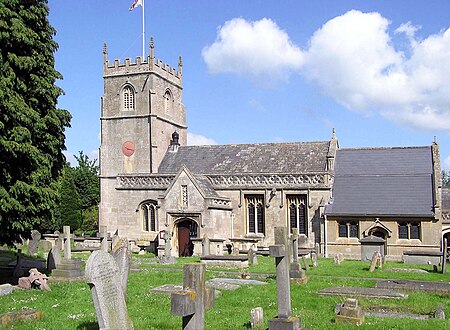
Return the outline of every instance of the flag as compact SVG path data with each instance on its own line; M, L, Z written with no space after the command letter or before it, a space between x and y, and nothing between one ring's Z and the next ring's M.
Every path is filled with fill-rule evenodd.
M142 0L134 0L133 3L129 9L129 11L130 11L139 6L142 6Z

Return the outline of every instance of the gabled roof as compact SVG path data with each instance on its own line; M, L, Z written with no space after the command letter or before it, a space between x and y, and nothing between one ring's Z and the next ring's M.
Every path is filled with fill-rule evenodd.
M432 152L431 147L411 147L408 148L339 149L336 154L335 177L333 188L333 202L326 210L327 215L339 215L412 216L433 216L433 188L432 181L433 173Z
M194 174L208 174L269 173L283 173L287 174L294 173L302 173L321 172L326 171L327 161L327 156L329 149L330 141L318 142L280 143L254 144L214 145L206 146L180 146L177 152L167 152L159 167L158 173L177 173L181 166L186 165Z

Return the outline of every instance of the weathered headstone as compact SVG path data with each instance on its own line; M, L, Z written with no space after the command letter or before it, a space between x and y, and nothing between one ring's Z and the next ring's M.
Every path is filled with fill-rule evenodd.
M0 296L3 296L11 294L13 290L13 286L11 284L7 283L5 284L1 284L0 287Z
M60 264L62 259L61 255L61 251L59 247L55 245L55 246L52 247L48 254L47 261L47 270L50 271L57 268L57 264L58 266Z
M233 245L232 250L232 255L235 256L239 256L239 247L236 243L236 245Z
M121 238L118 242L114 247L112 251L112 255L118 266L119 270L120 280L123 290L124 296L126 297L127 286L131 260L131 253L129 247L128 240L125 238Z
M290 278L292 283L298 284L302 284L307 283L308 278L305 272L302 268L298 262L298 229L293 227L292 232L292 258L293 262L290 264L289 275Z
M163 264L175 264L176 262L176 258L172 256L171 235L172 234L168 231L164 231L163 234L163 238L165 243L164 246L164 254L165 255L160 258L160 262Z
M302 262L304 268L306 268L304 269L308 271L309 269L309 265L306 257L304 256L302 256Z
M443 305L439 304L437 307L437 309L434 315L435 318L438 319L444 320L446 319L444 310Z
M90 287L91 292L97 317L97 321L100 329L133 329L132 321L129 319L122 285L117 264L112 256L106 252L99 250L92 253L87 262L86 267L86 280Z
M312 265L313 267L317 267L318 265L318 261L317 254L316 252L312 252L311 255Z
M206 256L210 255L210 240L207 235L208 234L204 234L202 241L202 256Z
M17 250L16 264L15 268L13 272L13 278L17 279L23 276L24 274L22 267L23 261L23 257L22 250L20 249Z
M23 310L21 311L17 311L8 313L0 314L0 324L2 327L6 327L12 323L19 321L25 321L34 320L42 318L45 314L41 311L35 310Z
M364 322L364 313L358 305L358 300L351 298L347 298L342 305L338 305L335 309L336 313L335 321L338 323L350 323L360 325Z
M41 249L45 252L49 252L50 251L52 247L52 243L49 241L44 239L44 240L41 239L38 244L39 249Z
M31 256L31 255L35 255L37 253L39 245L39 240L41 239L41 235L39 231L35 230L32 230L31 233L31 238L28 243L27 254Z
M206 264L197 263L195 264L185 264L183 268L183 291L177 292L171 294L171 314L178 316L182 316L182 329L191 330L204 330L204 321L205 309L211 308L214 303L214 289L205 286Z
M339 265L343 262L344 258L342 253L336 253L338 254L334 255L334 263L338 265Z
M64 259L69 260L71 259L71 239L70 226L63 226L64 238Z
M118 243L119 243L120 239L118 232L118 230L116 230L116 231L112 237L111 242L111 247L113 250Z
M290 290L289 267L288 242L286 227L274 227L275 241L275 245L269 247L270 255L276 258L276 270L277 292L278 315L276 318L269 320L269 330L283 329L288 330L300 329L301 323L300 318L291 315L292 312L291 307Z
M254 328L260 327L264 324L263 309L262 307L256 307L250 310L250 319L251 329L256 329Z
M376 251L373 255L371 265L369 269L370 272L373 272L377 266L378 269L382 267L382 261L380 252Z
M248 251L248 264L251 265L257 265L258 263L257 253L251 248Z
M100 231L99 236L101 240L101 250L105 252L108 252L108 240L107 227L105 226L100 226Z

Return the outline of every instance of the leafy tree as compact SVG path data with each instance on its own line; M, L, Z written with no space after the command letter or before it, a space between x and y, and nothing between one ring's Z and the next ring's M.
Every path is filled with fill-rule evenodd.
M442 183L443 187L450 187L450 172L445 172L443 169L442 174Z
M63 92L54 82L62 76L54 69L54 54L58 45L53 39L55 31L48 21L48 8L46 0L0 0L0 175L0 244L11 244L20 239L20 235L27 237L31 230L46 222L51 222L57 202L58 192L56 181L66 159L61 151L65 149L65 128L70 126L71 115L67 110L56 109L57 99Z
M58 220L59 229L61 230L62 226L66 225L70 226L72 230L78 229L81 225L82 220L80 196L78 194L74 180L74 169L67 164L65 168L64 168L60 177L59 192L60 202L59 209L59 213L60 217Z
M73 170L73 176L77 192L80 197L80 208L82 216L82 229L87 230L93 230L97 229L98 207L100 190L99 185L99 168L96 164L97 159L90 160L88 156L83 153L83 151L80 151L78 156L74 156L79 164Z

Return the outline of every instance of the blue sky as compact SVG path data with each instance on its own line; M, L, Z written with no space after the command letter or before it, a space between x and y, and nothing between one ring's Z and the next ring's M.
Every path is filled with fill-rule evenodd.
M183 59L183 99L187 110L188 144L283 142L328 140L334 127L341 147L420 146L431 144L435 136L440 145L442 167L450 171L450 0L395 1L277 0L217 1L145 0L146 48L152 35L154 39L156 57L176 68L179 54ZM102 61L103 42L107 43L109 61L142 55L141 26L142 6L128 12L133 0L49 0L50 22L57 31L55 39L60 45L56 55L56 67L65 79L56 82L66 92L59 100L59 107L67 109L73 114L72 127L67 132L67 155L69 160L81 150L95 159L99 148L100 112L100 98L103 94Z

